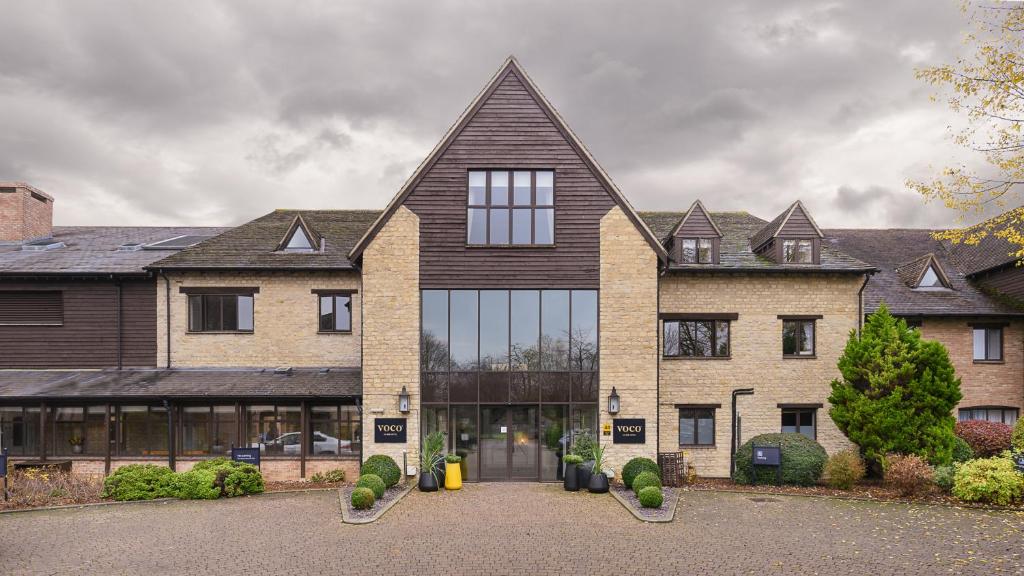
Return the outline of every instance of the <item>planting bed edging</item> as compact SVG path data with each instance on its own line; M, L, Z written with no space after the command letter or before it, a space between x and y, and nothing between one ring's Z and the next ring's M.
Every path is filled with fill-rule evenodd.
M672 491L673 495L662 505L667 505L669 508L667 515L656 517L645 516L630 503L621 496L613 486L608 492L635 517L642 522L653 523L669 523L673 521L675 512L681 492L680 488L663 488L663 490L667 489Z
M350 511L350 499L352 489L338 489L339 501L341 507L343 522L350 524L367 524L375 522L395 505L403 499L415 486L415 482L407 481L403 490L393 499L388 502L372 515L364 518L354 517Z

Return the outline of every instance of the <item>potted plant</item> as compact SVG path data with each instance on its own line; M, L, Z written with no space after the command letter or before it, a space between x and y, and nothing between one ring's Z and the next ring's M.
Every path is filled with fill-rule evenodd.
M459 490L462 486L461 468L460 467L461 457L455 454L449 454L444 457L445 463L445 483L444 485L446 490Z
M582 458L582 463L576 466L579 487L587 487L590 481L594 455L594 442L592 437L588 434L584 433L576 436L573 444L572 453Z
M594 463L592 468L592 472L588 486L588 491L592 493L607 493L609 490L609 483L607 475L603 472L604 462L604 450L599 444L595 444L593 449L594 459Z
M574 454L564 456L563 461L565 465L565 471L563 481L563 488L567 491L578 491L580 487L577 470L579 465L583 463L582 457Z
M81 454L83 450L84 439L78 435L70 437L68 441L72 448L72 452L75 454Z
M424 438L424 443L428 450L436 455L433 461L433 470L439 486L444 486L446 477L445 462L444 458L445 454L445 438L443 433L439 431L428 433Z
M422 443L420 454L420 473L418 485L419 490L425 492L433 492L438 490L439 486L439 481L437 471L437 464L438 460L442 459L440 452L436 446L425 438Z

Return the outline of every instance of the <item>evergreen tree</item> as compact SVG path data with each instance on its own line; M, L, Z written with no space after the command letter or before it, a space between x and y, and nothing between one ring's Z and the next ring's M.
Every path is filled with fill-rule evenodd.
M952 458L955 420L952 411L961 398L960 383L943 345L935 341L923 340L917 330L909 328L904 320L893 317L883 304L876 313L869 316L860 336L852 332L838 365L843 378L831 382L830 415L838 427L857 446L876 471L887 453L917 454L934 464L949 464Z

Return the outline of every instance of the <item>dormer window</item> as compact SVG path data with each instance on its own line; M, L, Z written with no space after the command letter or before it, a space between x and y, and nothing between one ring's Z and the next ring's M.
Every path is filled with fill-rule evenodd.
M312 253L322 250L323 246L321 237L314 232L308 225L302 215L298 214L293 220L277 249L278 252L293 253Z
M554 245L554 172L549 170L473 170L468 173L467 244L475 246L501 246Z
M681 241L681 247L680 258L682 263L693 263L708 264L713 262L713 243L712 239L704 238L683 238Z
M896 271L905 284L913 289L923 291L945 291L951 288L949 280L934 254L927 254L919 258L897 267Z
M309 239L303 231L299 228L297 228L283 250L287 252L312 252L313 248Z
M787 264L811 264L814 262L813 251L813 239L786 239L782 241L783 255L783 262Z
M929 288L944 287L938 275L932 266L929 266L922 277L918 287L921 288Z

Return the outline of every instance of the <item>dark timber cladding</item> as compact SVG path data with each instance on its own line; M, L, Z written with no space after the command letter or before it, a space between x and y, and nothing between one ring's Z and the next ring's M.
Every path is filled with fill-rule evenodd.
M420 217L420 288L537 288L599 288L599 226L601 218L616 204L565 136L538 103L512 67L506 74L433 165L422 177L404 204ZM552 169L555 173L555 246L549 247L467 247L466 218L469 169Z

